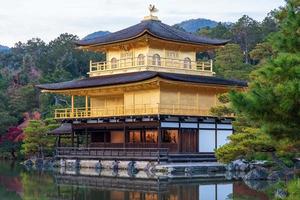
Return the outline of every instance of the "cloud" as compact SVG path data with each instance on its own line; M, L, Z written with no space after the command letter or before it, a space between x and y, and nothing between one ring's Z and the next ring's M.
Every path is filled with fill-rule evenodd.
M18 0L0 0L0 44L11 46L18 41L24 42L33 37L39 37L47 42L55 38L61 33L66 32L76 34L81 38L88 34L100 30L116 31L134 24L138 23L148 12L147 8L150 3L154 3L160 10L158 14L159 18L164 22L168 24L173 24L185 20L193 18L206 18L218 21L230 21L234 22L244 14L246 14L258 20L262 20L269 11L284 4L284 0L253 0L249 1L235 0L137 0L88 0L84 1L80 0L28 0L24 1Z

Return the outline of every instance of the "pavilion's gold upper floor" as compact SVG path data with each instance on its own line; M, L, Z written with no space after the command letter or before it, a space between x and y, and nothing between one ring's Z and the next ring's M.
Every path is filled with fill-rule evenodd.
M114 87L110 86L97 88L87 88L83 90L78 89L70 90L55 91L55 93L68 94L72 96L71 107L62 109L55 109L55 119L70 119L91 118L95 118L119 116L138 116L161 115L203 116L211 116L210 112L210 108L219 104L217 97L218 94L228 91L228 88L220 86L210 87L206 85L191 84L186 84L177 82L164 80L159 78L150 79L150 80ZM85 105L77 106L74 100L80 96L85 98Z
M142 46L129 48L125 50L121 48L109 49L106 53L106 61L90 61L90 69L88 73L90 77L105 75L118 74L123 73L143 71L154 71L175 73L188 74L211 76L214 74L213 69L213 60L196 60L196 52L191 50L184 50L179 47L170 49L165 46L150 46L149 44Z
M78 48L89 51L105 53L106 57L104 61L90 61L90 71L88 73L90 77L141 71L153 71L174 73L196 75L212 76L214 73L212 60L208 59L202 60L197 60L196 54L200 52L207 52L215 49L227 43L225 40L212 39L196 35L178 30L159 21L151 18L144 20L140 23L117 32L95 38L78 41L77 44Z

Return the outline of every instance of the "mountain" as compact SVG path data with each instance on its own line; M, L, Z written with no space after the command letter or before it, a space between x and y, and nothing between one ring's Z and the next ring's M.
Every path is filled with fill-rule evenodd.
M211 20L209 19L199 18L197 19L192 19L184 21L181 22L173 25L173 27L175 27L178 29L184 30L185 31L194 33L198 31L199 29L207 27L213 28L213 27L217 26L218 22L216 21ZM84 37L83 39L90 39L108 34L111 33L108 31L99 31L92 33ZM231 24L228 22L224 23L227 24Z
M218 22L216 21L211 20L202 18L197 18L199 19L192 19L184 21L174 25L174 26L178 28L178 27L183 29L188 32L196 32L200 29L202 28L209 27L213 28L213 27L217 26Z
M106 35L110 33L109 31L99 31L92 33L84 37L83 40L88 39L93 39L93 38Z
M0 52L7 51L10 49L10 48L6 46L0 45Z

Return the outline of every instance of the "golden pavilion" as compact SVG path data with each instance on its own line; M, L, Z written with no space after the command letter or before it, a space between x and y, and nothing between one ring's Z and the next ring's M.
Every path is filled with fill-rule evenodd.
M88 78L66 82L38 85L41 90L45 92L71 96L71 107L55 110L55 119L62 121L62 126L52 132L58 136L57 157L62 157L85 159L87 158L96 159L143 160L189 161L214 160L213 153L215 148L226 143L226 137L233 133L232 123L232 117L226 117L218 118L210 114L210 108L219 104L217 95L233 89L242 89L247 86L246 82L215 77L212 60L197 60L196 53L212 51L225 45L229 41L216 39L212 39L178 30L173 27L163 23L151 13L150 16L145 17L140 23L119 31L90 39L84 39L76 42L77 47L81 50L105 53L106 61L90 61L89 66ZM70 147L62 147L60 140L67 135L71 138ZM77 97L85 98L85 106L81 107L76 106L74 102Z

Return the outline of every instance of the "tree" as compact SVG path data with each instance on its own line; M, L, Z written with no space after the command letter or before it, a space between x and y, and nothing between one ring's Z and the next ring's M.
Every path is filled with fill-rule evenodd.
M9 96L9 108L11 112L10 113L14 116L18 117L20 120L22 117L24 112L31 112L37 109L38 109L39 105L38 98L38 93L36 88L32 85L27 85L14 89L12 92Z
M24 131L25 135L24 143L22 145L22 152L27 156L37 155L38 156L44 157L44 155L45 151L50 152L52 152L54 146L54 142L55 138L51 136L47 135L47 132L53 129L58 127L58 125L56 121L52 119L47 119L43 121L41 120L31 120L28 126Z
M293 154L289 153L295 151L296 147L300 145L300 142L291 144L289 141L284 139L279 141L273 139L268 135L262 132L261 131L258 125L255 121L250 121L244 116L240 113L235 113L230 102L229 93L224 93L226 94L219 95L218 99L222 104L212 108L210 111L212 115L220 117L229 116L235 115L235 121L232 123L235 129L235 133L228 137L229 141L228 143L216 149L215 153L217 158L219 162L227 163L238 158L243 158L247 160L268 159L272 159L282 168L287 169L285 164L291 165L291 161ZM275 148L276 149L281 159L284 159L284 162L277 157L274 152Z
M293 200L300 199L300 189L299 191L300 185L300 180L299 178L294 180L293 180L288 183L287 185L287 189L288 195L286 199L287 200Z
M271 44L266 42L262 42L264 43L258 43L255 47L250 53L250 57L251 59L259 62L260 63L261 63L267 60L272 58L272 57L276 55L276 51L275 53L274 51Z
M283 148L287 152L298 154L300 147L300 100L300 50L297 42L291 43L295 39L289 38L292 31L297 32L300 28L293 24L299 24L300 20L299 15L299 2L297 5L294 0L289 0L283 12L286 17L279 20L280 27L280 31L274 34L270 40L275 50L278 51L278 55L274 58L265 63L258 69L251 74L251 78L247 92L231 92L229 97L234 110L237 114L242 116L246 119L248 123L255 124L259 131L254 135L257 139L266 136L276 143L271 145L270 151L275 161L279 161L276 157L275 150L278 154ZM263 138L258 140L263 141Z
M267 15L261 23L261 33L264 40L271 34L269 33L274 33L278 31L278 24L277 20L275 16L278 11L274 10L267 14Z
M200 29L197 33L200 35L208 36L209 37L213 38L226 39L230 39L232 36L232 34L230 30L231 26L224 23L219 22L216 27L211 28L209 27L204 28Z
M287 5L278 12L276 16L279 22L279 31L272 35L270 39L270 43L273 45L274 49L276 49L281 52L290 53L299 53L300 51L300 15L299 11L300 7L300 1L298 0L288 0Z
M227 78L244 79L248 79L248 74L253 70L253 66L246 64L243 63L243 55L239 45L235 44L228 44L221 48L216 51L215 64L215 71L217 75L223 77Z
M0 112L1 116L0 123L0 134L4 134L10 126L15 126L18 122L22 122L24 112L32 112L36 110L41 110L44 115L49 114L49 110L61 103L56 100L56 96L52 95L47 98L39 98L40 93L34 86L33 84L66 81L79 78L86 76L89 60L96 60L100 61L104 58L103 54L88 52L83 52L78 49L77 50L74 42L79 39L77 36L65 33L51 41L47 44L39 38L34 38L29 40L25 43L19 42L9 51L4 53L0 52L0 99Z
M269 135L261 134L258 128L254 128L246 126L244 124L239 128L238 129L236 124L235 126L236 130L235 134L229 136L228 139L231 141L216 150L216 156L219 162L227 163L238 158L243 158L249 160L253 159L257 153L262 152L264 152L266 149L273 148L273 144L272 140L267 136Z
M0 138L0 143L2 151L5 151L10 152L12 158L15 159L17 158L16 152L19 152L20 150L21 144L24 138L23 132L22 129L21 129L17 127L12 127L8 129L7 133Z
M8 87L8 80L1 75L1 72L0 75L0 100L1 98L0 105L0 136L7 132L8 127L12 126L17 122L17 118L13 116L11 116L7 109L8 108L9 100L8 96L6 91Z
M298 134L300 127L300 102L299 103L300 94L299 90L300 86L300 57L296 54L281 54L275 59L269 62L252 74L252 78L249 86L249 90L245 93L232 92L230 97L237 113L243 113L250 120L255 121L259 124L263 131L277 139L287 138L294 139L300 139L300 134Z
M218 148L215 152L217 158L219 162L227 163L238 158L250 159L255 157L256 153L265 151L266 149L273 148L272 140L266 135L258 134L259 130L256 124L254 124L246 120L244 116L236 114L230 103L229 94L225 93L218 96L218 99L221 104L217 106L210 109L211 115L219 117L230 116L235 115L235 120L233 123L235 129L235 133L228 138L230 142Z
M234 113L233 109L229 106L230 101L228 95L228 93L224 93L219 95L218 96L218 100L220 103L220 104L210 109L210 114L211 112L212 116L221 117L233 115Z
M197 34L204 36L212 37L211 32L211 27L206 27L199 29L197 32Z
M245 63L248 64L249 62L248 52L259 42L261 42L263 38L262 39L261 28L259 22L258 22L246 15L245 15L237 21L232 27L233 41L239 44L241 44L240 45L245 57Z

